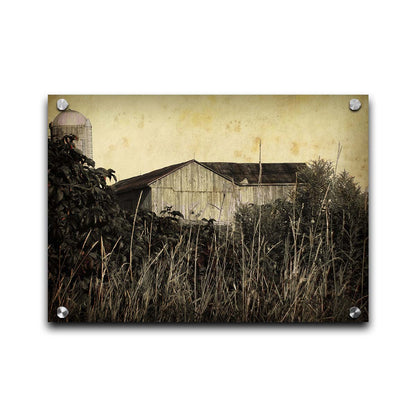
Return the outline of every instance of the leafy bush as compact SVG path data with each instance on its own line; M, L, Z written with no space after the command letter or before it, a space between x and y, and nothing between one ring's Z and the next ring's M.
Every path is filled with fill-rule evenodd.
M109 246L114 243L126 225L112 191L105 180L116 179L113 169L94 168L94 162L82 154L74 145L75 135L66 135L62 139L54 138L48 140L48 242L50 249L50 257L57 254L59 250L68 250L68 265L75 265L76 249L80 249L88 235L90 240L97 241L103 237L105 245Z

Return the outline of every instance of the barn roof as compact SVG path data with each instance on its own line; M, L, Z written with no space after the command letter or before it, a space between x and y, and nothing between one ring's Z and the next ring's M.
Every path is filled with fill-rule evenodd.
M193 161L188 161L177 164L172 165L159 169L150 172L142 175L137 176L127 179L119 181L116 184L112 185L113 189L117 192L130 191L130 190L141 189L146 187L158 179L167 175Z
M237 184L246 185L257 185L259 178L259 163L253 163L212 162L199 162L195 160L191 160L181 163L172 165L141 175L119 181L111 187L118 193L122 192L142 189L150 185L157 180L173 172L190 163L194 162L212 171ZM262 169L261 184L293 183L296 181L296 173L298 169L306 165L303 163L262 163Z
M201 162L201 164L221 175L233 179L235 183L240 184L242 183L250 185L258 184L259 180L259 163L242 163L220 162ZM261 183L264 184L293 183L296 181L296 171L305 166L305 163L261 163L262 168Z

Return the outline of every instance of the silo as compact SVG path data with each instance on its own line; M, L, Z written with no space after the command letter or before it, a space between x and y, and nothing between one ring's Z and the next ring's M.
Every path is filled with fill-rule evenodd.
M73 134L79 139L74 142L76 146L83 154L89 158L93 159L92 138L92 126L90 120L86 118L83 114L68 108L57 115L50 125L52 137L62 137L67 134Z

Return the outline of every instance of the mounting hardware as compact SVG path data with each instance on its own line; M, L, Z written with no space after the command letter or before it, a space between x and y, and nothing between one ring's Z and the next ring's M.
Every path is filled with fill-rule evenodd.
M349 105L350 110L353 111L357 111L361 108L361 104L360 100L356 99L351 99Z
M357 307L355 306L350 308L349 313L350 317L354 319L358 318L361 314L361 310Z
M62 319L66 318L68 316L69 312L67 308L63 306L61 306L57 308L57 316Z
M69 105L69 103L64 99L58 99L57 102L57 106L58 110L63 111L67 109Z

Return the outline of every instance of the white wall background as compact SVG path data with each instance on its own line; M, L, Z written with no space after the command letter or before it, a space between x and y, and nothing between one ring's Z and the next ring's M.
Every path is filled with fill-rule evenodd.
M3 193L1 208L1 270L0 313L2 340L0 344L1 413L7 415L113 415L117 414L232 415L278 414L303 415L414 414L414 327L416 282L415 267L414 175L415 157L415 106L414 15L410 1L283 1L213 1L202 3L191 1L147 1L89 2L74 0L70 2L6 2L0 16L1 52L1 170ZM331 94L370 94L371 178L371 324L360 328L332 326L200 327L81 326L62 329L46 324L46 95L60 92L86 94L176 93ZM72 51L73 57L63 57L63 51Z

